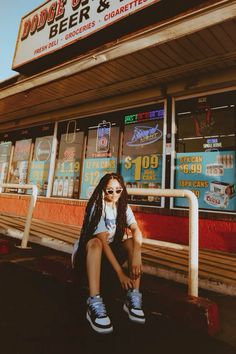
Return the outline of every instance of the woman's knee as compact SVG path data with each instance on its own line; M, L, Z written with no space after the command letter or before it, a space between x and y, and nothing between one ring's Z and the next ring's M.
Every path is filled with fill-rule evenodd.
M128 239L123 242L123 247L129 252L127 253L132 253L133 251L133 240L134 239L130 238Z
M90 250L102 250L102 243L99 239L95 237L88 241L86 249L87 249L87 253Z

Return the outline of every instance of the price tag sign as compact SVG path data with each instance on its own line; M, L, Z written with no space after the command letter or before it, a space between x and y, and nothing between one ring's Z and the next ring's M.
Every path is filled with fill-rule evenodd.
M198 199L200 208L209 209L213 209L236 210L235 183L235 151L209 151L211 152L187 153L178 153L176 157L176 180L175 187L179 189L189 189L195 194ZM188 207L188 201L184 198L175 198L175 206Z
M162 168L162 155L156 154L149 154L151 155L137 156L125 156L122 162L122 167L121 172L127 187L132 188L132 187L145 188L161 188ZM131 200L138 201L138 200L143 201L156 202L160 203L160 197L135 196L131 196Z
M117 159L115 158L87 158L89 159L85 159L83 167L83 179L82 183L81 188L80 198L85 199L89 199L100 180L106 173L115 173L117 169Z

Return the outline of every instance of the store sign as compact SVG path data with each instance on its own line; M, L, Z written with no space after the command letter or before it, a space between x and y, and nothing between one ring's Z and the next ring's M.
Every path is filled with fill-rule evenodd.
M137 122L145 121L146 120L159 119L163 119L164 117L164 109L158 109L160 110L155 110L146 112L142 112L135 114L127 115L124 117L125 125Z
M198 198L200 208L208 209L221 210L236 211L235 180L235 151L220 152L218 151L209 151L211 152L188 153L177 153L176 180L176 188L181 189L190 189ZM175 198L175 206L188 206L187 200L183 198Z
M121 19L133 13L141 10L161 0L67 0L51 0L36 9L29 14L22 18L13 62L13 69L38 58L46 55L62 48L108 26Z

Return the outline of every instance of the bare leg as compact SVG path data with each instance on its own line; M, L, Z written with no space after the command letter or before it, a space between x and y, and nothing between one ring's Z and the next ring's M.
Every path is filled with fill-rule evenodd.
M88 280L89 286L89 290L90 296L94 296L100 293L100 280L101 264L102 248L102 244L100 240L96 238L94 238L89 241L88 241L86 249L87 253L86 261L87 271Z
M133 240L131 238L126 240L123 243L123 247L127 250L128 254L128 266L129 272L130 274L132 261L133 251ZM133 280L133 288L135 289L139 289L140 285L140 277L135 280Z

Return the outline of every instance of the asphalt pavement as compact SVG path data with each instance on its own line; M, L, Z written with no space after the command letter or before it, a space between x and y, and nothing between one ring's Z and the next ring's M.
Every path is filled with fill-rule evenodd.
M123 301L122 292L106 291L105 300L114 328L114 333L107 335L96 334L90 327L85 318L86 307L85 302L85 294L72 282L65 282L52 276L49 272L41 271L36 260L43 255L55 253L54 251L37 246L33 246L33 251L23 251L11 248L9 254L0 255L1 302L0 331L0 354L57 354L78 353L85 354L89 353L130 354L147 354L151 353L170 354L176 353L187 354L198 354L202 353L213 354L236 354L236 348L217 337L213 337L193 330L177 323L155 311L154 301L156 296L148 287L156 280L145 276L143 280L144 306L147 320L145 326L132 323L122 309Z

